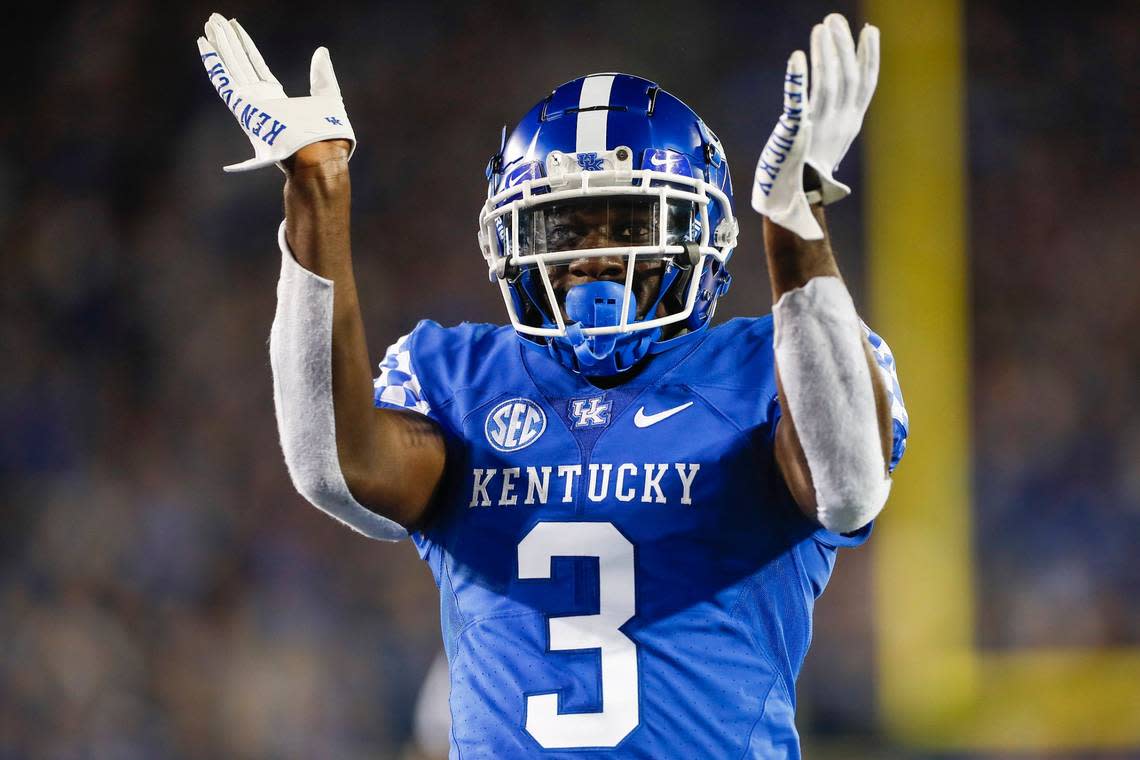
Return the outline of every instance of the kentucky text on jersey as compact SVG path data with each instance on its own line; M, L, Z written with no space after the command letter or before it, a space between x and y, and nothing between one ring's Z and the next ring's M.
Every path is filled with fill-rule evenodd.
M620 502L693 505L691 494L694 481L701 467L700 463L645 463L640 465L626 462L621 464L605 463L589 463L586 494L589 501L600 503L613 498ZM582 464L563 464L555 466L536 466L499 468L473 468L470 507L509 506L524 505L546 505L550 500L552 474L555 475L554 498L566 504L573 503L583 474Z
M259 138L269 145L273 145L277 137L286 129L286 125L265 112L248 104L243 105L244 99L240 97L235 98L230 79L221 63L217 62L206 70L220 96L235 115L243 128L252 135ZM211 52L202 55L203 62L212 57L217 57L216 53ZM271 119L273 123L269 129L265 131L265 126ZM238 107L242 109L239 115Z

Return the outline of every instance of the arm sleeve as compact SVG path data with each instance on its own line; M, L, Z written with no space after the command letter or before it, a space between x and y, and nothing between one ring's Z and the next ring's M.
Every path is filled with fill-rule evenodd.
M275 409L282 450L290 477L297 491L316 507L367 536L383 540L398 540L407 536L405 529L397 523L369 510L354 499L343 477L337 453L332 388L332 360L333 282L306 270L297 262L288 246L283 222L278 232L283 264L278 285L277 307L269 341L270 359L273 376Z
M893 441L888 469L893 472L905 452L907 436L909 431L909 418L903 398L894 357L889 345L863 322L863 328L888 394L892 419ZM839 534L822 527L815 531L814 538L821 543L831 547L844 548L859 546L871 536L874 520L858 530L848 534ZM779 405L777 396L776 401L776 415L779 416Z

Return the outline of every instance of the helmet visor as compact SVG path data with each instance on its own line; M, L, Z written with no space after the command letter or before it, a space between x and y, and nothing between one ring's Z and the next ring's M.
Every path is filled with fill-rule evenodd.
M669 200L662 215L659 198L650 196L598 196L560 200L523 210L519 214L518 255L554 254L585 250L666 246L699 239L699 218L695 212L695 203L682 200Z

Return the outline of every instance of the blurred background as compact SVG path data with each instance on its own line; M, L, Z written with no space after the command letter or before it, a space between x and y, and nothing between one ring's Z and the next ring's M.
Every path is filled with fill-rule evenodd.
M266 342L274 308L282 177L274 170L224 177L220 166L247 158L251 149L204 76L194 43L210 10L239 17L290 94L307 93L308 59L317 44L329 46L360 144L353 161L355 265L374 357L418 321L505 321L475 243L475 218L486 189L482 171L500 132L555 85L585 73L618 69L653 79L691 105L721 137L735 172L742 237L720 318L769 310L758 219L747 207L752 167L779 110L783 61L828 11L865 21L856 2L626 4L582 0L567 4L340 3L327 12L310 3L56 3L36 8L37 20L6 39L8 105L0 115L0 248L4 369L0 397L4 522L0 534L0 758L431 758L416 736L416 696L440 648L435 587L411 545L372 543L309 508L290 486L275 432ZM1120 651L1140 646L1140 301L1137 297L1140 170L1140 11L1134 3L1035 4L963 0L962 23L970 361L974 644L994 652L1036 647ZM999 757L983 751L923 748L891 731L878 695L878 630L872 585L876 540L847 553L817 609L814 643L799 685L799 724L808 758ZM857 144L840 172L857 193L829 215L841 265L872 326L860 176L868 171ZM1135 748L1008 751L1003 757L1140 758ZM937 437L940 422L912 412L912 450ZM895 349L905 394L908 357ZM918 182L897 192L939 194Z

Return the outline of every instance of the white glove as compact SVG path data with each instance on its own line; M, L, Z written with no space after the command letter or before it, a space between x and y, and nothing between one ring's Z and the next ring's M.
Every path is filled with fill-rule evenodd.
M250 160L223 167L226 172L247 171L278 163L303 147L319 141L335 139L348 139L355 150L355 137L347 116L327 48L319 47L313 54L310 72L311 96L289 98L269 69L249 36L236 20L228 21L215 12L205 24L205 37L198 38L198 48L211 83L234 115L252 143L256 155Z
M792 231L803 239L815 240L824 238L822 230L812 214L809 200L803 188L803 170L806 152L812 138L813 125L809 117L806 88L807 63L805 54L797 49L788 60L784 89L784 109L760 156L756 169L752 194L752 207L776 224ZM819 201L818 193L814 193L813 201Z
M857 51L847 20L841 15L834 12L813 28L811 39L811 74L810 117L814 127L805 162L819 174L823 204L828 204L846 197L852 191L848 186L835 180L833 175L860 130L865 113L876 88L879 66L879 29L868 24L861 31Z
M811 41L812 59L811 98L808 97L806 56L798 50L789 58L784 90L784 110L758 161L752 193L752 208L806 240L822 239L824 233L810 211L810 204L821 201L826 204L846 197L851 191L849 187L835 180L833 174L858 133L877 82L879 59L879 29L867 24L861 33L857 53L847 21L840 14L831 14L813 29ZM820 191L804 192L803 179L805 163L819 176Z

